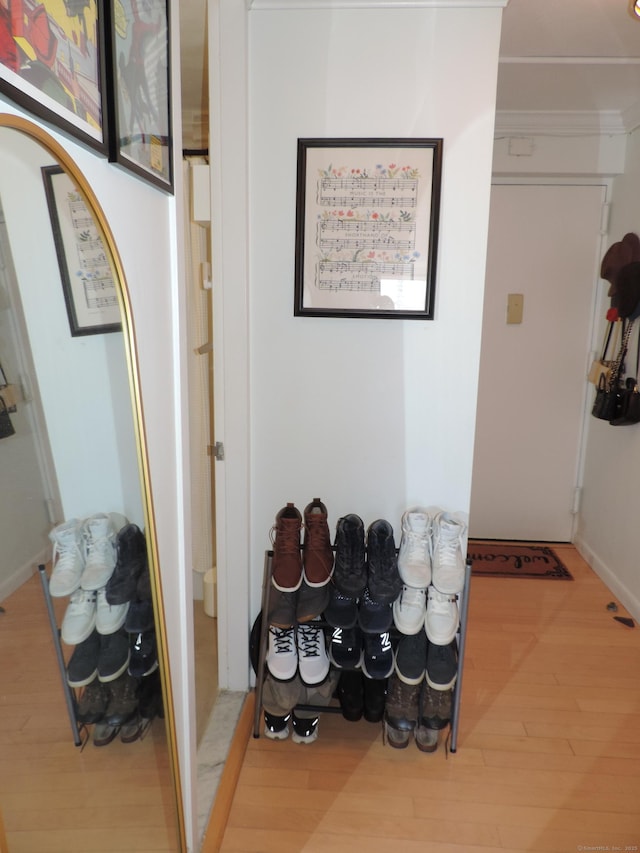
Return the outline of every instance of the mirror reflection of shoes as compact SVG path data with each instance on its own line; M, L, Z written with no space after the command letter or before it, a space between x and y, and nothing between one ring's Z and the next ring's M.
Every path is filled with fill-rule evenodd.
M78 688L88 685L98 676L98 660L101 642L99 635L95 629L86 640L76 646L67 665L67 682L71 687Z
M140 678L148 676L158 668L158 662L155 630L152 630L135 635L131 633L130 638L130 656L128 668L129 674L134 677Z
M106 599L111 605L126 604L136 597L136 589L138 581L143 571L148 569L146 543L144 535L138 526L132 523L125 526L118 533L116 539L117 560L114 570L106 585Z
M153 607L151 599L143 599L137 598L130 602L124 625L125 630L131 634L137 634L149 631L154 627L154 618Z
M88 591L78 588L71 595L63 619L61 627L61 637L64 643L71 645L76 645L87 639L95 627L97 618L96 591Z
M119 727L130 721L136 713L138 708L138 690L139 682L126 672L110 684L110 699L104 715L104 721L114 727Z
M138 690L138 708L141 718L149 722L156 717L164 718L163 706L162 689L159 670L157 668L153 673L146 677L140 682Z
M98 680L94 680L84 688L78 701L76 711L76 718L78 722L87 724L98 723L103 719L110 696L109 688L104 684Z
M101 635L101 643L98 661L98 679L103 682L112 682L124 673L128 666L130 655L128 634L121 629L111 634Z
M122 743L131 743L141 738L145 729L145 721L136 713L134 717L126 723L121 726L120 731L120 739Z
M110 604L107 599L106 588L97 589L96 598L96 630L101 634L112 634L124 625L129 607L129 603L117 604Z
M56 526L50 531L49 538L53 545L52 563L53 567L49 582L49 591L52 597L65 597L72 594L80 585L81 578L85 565L84 543L82 536L82 522L77 519L72 519Z
M117 735L120 729L116 726L112 726L107 723L97 723L94 729L93 740L94 745L98 747L105 746L112 742Z
M88 590L97 590L105 586L114 571L116 563L116 538L119 531L128 521L123 516L117 513L98 513L85 520L83 533L86 545L86 553L85 566L81 579L81 588Z

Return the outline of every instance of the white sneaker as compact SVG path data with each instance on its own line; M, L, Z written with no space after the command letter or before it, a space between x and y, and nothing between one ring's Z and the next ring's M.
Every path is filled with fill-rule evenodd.
M106 588L103 587L97 590L96 599L96 622L95 626L98 633L103 635L112 634L124 625L129 608L130 602L117 605L112 605L107 601L106 594Z
M402 517L402 531L398 557L398 571L402 580L407 586L426 589L431 581L431 542L432 518L428 511L421 507L415 507L406 511Z
M446 645L452 642L457 632L459 623L459 613L455 596L447 595L440 592L432 585L428 591L425 622L425 631L430 642L436 645Z
M414 635L423 629L426 614L427 588L418 589L404 585L401 594L393 603L393 617L395 626L400 633L407 635Z
M440 593L456 594L462 591L464 585L465 569L464 549L463 542L466 535L466 525L463 521L451 514L441 511L435 518L433 526L433 550L432 583Z
M64 597L73 593L80 585L81 577L85 567L84 541L82 535L82 523L77 519L73 519L56 526L49 534L49 538L53 545L52 563L53 567L49 582L49 590L52 597Z
M61 626L61 637L64 642L70 645L76 645L87 639L95 628L96 622L96 591L88 591L78 588L71 596Z
M271 625L269 629L266 661L267 667L274 678L280 680L290 680L295 676L298 665L298 656L294 628L282 629Z
M115 568L117 559L117 534L123 525L120 523L124 517L114 513L110 514L99 513L86 519L83 530L86 544L86 554L85 567L81 579L81 587L86 590L97 590L106 585Z
M313 620L306 623L300 624L297 629L298 664L300 677L304 684L313 685L321 683L329 673L330 662L326 646L324 629Z

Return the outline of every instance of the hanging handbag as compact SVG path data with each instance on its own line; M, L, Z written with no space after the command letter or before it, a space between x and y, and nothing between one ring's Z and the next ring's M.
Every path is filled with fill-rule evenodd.
M2 396L0 396L0 439L8 437L15 434L15 430L11 421L8 409Z
M636 353L635 376L626 378L624 387L617 396L616 404L614 410L610 423L615 426L631 425L640 422L640 392L638 388L638 378L640 367L640 336L639 334L637 345Z
M600 358L593 361L588 374L588 381L598 388L600 377L603 374L608 381L613 366L615 363L615 358L616 348L620 332L621 321L611 321L605 333L602 350L602 354ZM613 343L610 350L614 358L607 358L608 353L611 343Z
M624 389L620 384L620 377L623 372L623 365L627 350L629 338L633 327L633 321L629 321L624 328L620 347L608 379L603 375L600 376L592 409L592 414L595 418L611 422L616 416Z

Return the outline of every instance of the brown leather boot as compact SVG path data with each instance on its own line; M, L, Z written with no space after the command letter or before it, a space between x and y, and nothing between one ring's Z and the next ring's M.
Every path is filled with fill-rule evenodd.
M303 547L304 569L305 582L311 587L322 587L328 583L333 572L334 559L327 518L327 511L326 507L319 498L314 498L312 502L308 504L304 511L304 524L305 530Z
M290 502L276 514L276 521L273 531L272 581L275 587L283 592L289 592L297 590L300 586L302 581L302 557L300 547L300 533L302 526L302 516L293 503Z

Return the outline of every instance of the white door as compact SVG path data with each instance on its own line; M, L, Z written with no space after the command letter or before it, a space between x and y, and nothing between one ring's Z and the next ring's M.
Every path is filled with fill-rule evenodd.
M10 414L15 434L0 440L0 540L2 544L2 560L0 564L0 601L18 588L32 573L36 565L47 557L49 552L48 534L57 513L57 489L40 407L27 338L22 321L21 309L3 216L0 209L0 363L2 370L0 385L12 385L17 399L16 411Z
M570 541L572 533L573 512L585 402L586 377L595 287L599 271L600 229L605 192L604 186L495 185L492 191L475 447L469 529L471 537L524 540ZM507 324L508 294L523 294L523 316L520 324Z

